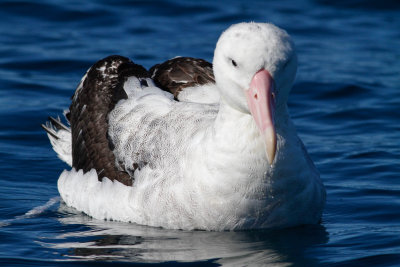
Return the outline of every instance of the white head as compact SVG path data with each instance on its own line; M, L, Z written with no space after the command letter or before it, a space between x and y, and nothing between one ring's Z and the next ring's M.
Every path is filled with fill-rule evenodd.
M276 147L276 137L274 125L275 117L279 117L279 114L274 114L275 108L279 111L280 107L286 106L288 95L294 81L297 69L297 59L293 42L288 34L283 30L271 24L265 23L241 23L232 26L225 31L219 39L214 54L213 67L217 85L220 91L221 99L234 108L244 113L251 113L266 141L268 158L271 164L274 158Z

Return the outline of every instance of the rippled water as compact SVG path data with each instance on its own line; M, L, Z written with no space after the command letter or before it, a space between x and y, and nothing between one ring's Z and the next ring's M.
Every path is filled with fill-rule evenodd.
M398 1L353 0L349 1L302 0L298 1L154 1L50 1L4 1L0 2L0 152L0 265L14 265L63 266L71 263L85 265L95 260L104 265L119 263L161 263L172 266L190 263L202 265L246 265L274 263L278 266L296 265L301 266L327 265L332 266L400 266L400 5ZM211 61L215 44L220 33L232 23L251 20L272 22L286 29L296 42L299 58L298 78L289 101L291 113L300 135L321 173L328 195L322 225L271 231L218 232L190 231L173 231L123 223L98 221L67 207L59 201L56 184L59 174L67 166L58 160L40 126L49 115L56 116L68 107L71 95L84 72L97 60L111 54L122 54L147 67L178 55L200 57Z

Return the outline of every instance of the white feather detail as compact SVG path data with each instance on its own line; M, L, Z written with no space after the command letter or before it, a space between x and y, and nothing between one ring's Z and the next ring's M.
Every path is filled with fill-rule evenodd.
M180 92L178 96L178 100L182 102L191 102L195 103L212 104L219 103L220 98L219 91L215 84L213 84L209 83L201 86L189 87L185 88L184 90Z
M57 137L57 138L48 133L49 134L47 134L54 151L55 151L60 159L65 162L70 166L72 166L72 141L71 132L62 129L58 130L54 130L53 134L54 133Z

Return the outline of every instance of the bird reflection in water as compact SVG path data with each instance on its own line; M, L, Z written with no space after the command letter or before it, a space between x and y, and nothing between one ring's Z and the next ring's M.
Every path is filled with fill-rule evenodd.
M329 238L325 228L321 225L314 225L285 229L244 231L231 231L219 232L168 230L129 223L95 220L61 203L58 211L63 214L59 218L60 223L65 227L72 228L65 234L57 236L53 244L46 245L63 251L64 257L69 260L123 261L136 262L173 262L177 263L184 262L194 262L221 265L272 264L276 266L285 266L292 265L311 266L319 263L312 256L312 250L314 246L327 243Z

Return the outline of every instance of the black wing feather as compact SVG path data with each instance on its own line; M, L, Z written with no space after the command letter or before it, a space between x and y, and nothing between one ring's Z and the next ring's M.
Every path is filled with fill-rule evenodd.
M72 98L72 102L70 106L70 112L66 115L70 122L72 134L72 165L77 169L81 169L86 172L94 168L96 170L100 181L103 177L107 177L112 180L117 180L126 185L132 185L132 179L126 171L122 168L118 168L115 161L115 157L112 151L113 146L111 142L108 138L108 114L114 107L119 100L128 98L122 86L129 76L135 76L138 78L145 78L149 77L149 73L142 66L135 64L127 58L120 56L110 56L95 63L88 72L86 78L82 81L81 88L77 90Z
M202 59L187 57L178 57L166 61L163 63L153 66L149 71L152 78L158 87L173 94L175 99L177 100L179 94L184 88L211 83L215 83L215 80L212 68L212 64Z

